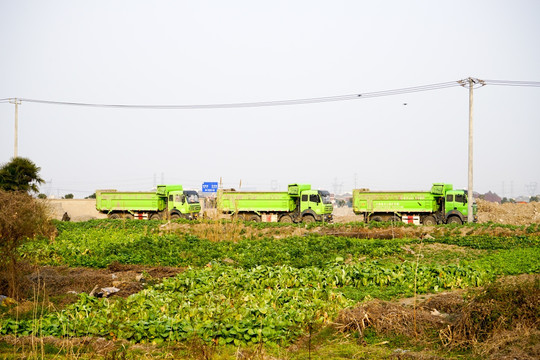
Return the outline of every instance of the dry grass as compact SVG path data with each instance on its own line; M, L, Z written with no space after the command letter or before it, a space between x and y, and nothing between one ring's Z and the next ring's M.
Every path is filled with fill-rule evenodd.
M493 359L540 359L540 275L530 275L510 278L471 293L464 299L462 293L450 293L438 295L430 298L415 308L394 303L375 300L354 308L345 309L339 313L334 326L340 331L346 333L358 333L361 340L367 328L373 329L377 334L389 336L402 335L406 337L412 342L421 343L428 349L436 342L451 351L459 351L468 350L480 358ZM401 358L419 358L411 353ZM438 331L439 337L437 342L435 335Z
M443 329L447 324L442 316L438 315L434 315L428 310L424 308L418 308L416 309L385 301L375 300L358 307L346 309L340 312L335 322L337 330L344 332L358 332L360 336L363 336L364 330L369 327L373 328L378 334L393 335L404 335L408 337L415 337L425 335L427 331L431 331L434 329Z
M538 329L540 325L540 277L536 276L535 278L520 282L516 281L508 283L497 283L487 287L479 293L474 295L461 309L453 325L441 331L441 338L444 344L450 348L463 347L474 347L480 354L498 347L497 343L505 342L512 339L508 334L514 334L526 338L530 336L538 338L538 332L531 333L529 329ZM534 346L538 347L538 340Z

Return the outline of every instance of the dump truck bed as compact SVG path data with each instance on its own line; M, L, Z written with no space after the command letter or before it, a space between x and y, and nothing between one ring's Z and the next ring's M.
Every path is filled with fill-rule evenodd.
M286 192L248 192L226 191L218 191L217 205L219 210L223 212L229 212L233 213L240 212L289 212L294 210L296 206L294 198Z
M160 211L164 210L166 206L164 198L159 196L154 192L127 192L105 191L96 191L96 209L101 212L120 211Z
M409 213L413 212L418 213L432 213L436 211L438 207L437 200L437 196L429 192L376 192L357 190L353 190L353 210L356 214L365 213Z

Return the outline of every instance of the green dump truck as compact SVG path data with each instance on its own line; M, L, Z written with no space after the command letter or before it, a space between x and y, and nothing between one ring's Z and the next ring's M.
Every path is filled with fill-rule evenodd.
M332 216L333 206L330 199L330 195L328 191L318 190L311 190L311 185L307 184L289 184L287 192L252 192L236 191L232 189L227 190L219 189L217 193L217 207L220 212L237 216L243 220L261 222L271 222L296 223L300 222L309 223L317 221L324 221L328 222L332 221Z
M352 202L354 214L363 215L364 222L375 221L402 221L408 223L431 225L446 223L456 223L461 224L467 221L468 211L468 198L466 190L453 190L452 184L434 183L430 192L404 192L400 191L386 192L373 192L366 189L354 189ZM476 204L473 204L474 221L477 222L476 209Z
M114 190L96 190L96 209L100 212L108 215L109 218L114 219L124 218L129 219L149 219L156 220L169 218L174 219L184 218L187 219L196 219L201 209L197 192L190 190L183 190L182 185L158 185L156 192L121 192Z

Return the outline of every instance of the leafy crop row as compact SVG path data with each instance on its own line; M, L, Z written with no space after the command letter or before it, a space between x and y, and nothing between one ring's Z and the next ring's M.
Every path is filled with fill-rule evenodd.
M484 235L474 235L470 236L446 236L429 239L425 239L425 242L430 243L441 243L486 250L507 249L530 247L536 247L540 246L540 237L536 236L526 236L522 235L508 236L503 236L499 237Z
M364 259L377 259L394 256L402 256L404 245L419 243L420 239L361 239L312 234L282 238L254 238L242 239L236 242L228 241L215 242L190 235L170 233L161 234L158 230L158 223L153 221L92 221L84 223L57 223L59 234L52 242L45 239L26 243L22 249L23 256L35 259L42 264L95 267L105 267L115 262L126 264L139 264L155 266L203 266L211 262L223 262L238 267L249 268L259 265L289 265L295 267L322 266L340 257L354 263ZM539 236L488 236L484 235L464 236L459 235L424 239L423 243L442 243L484 250L508 250L517 248L538 247L540 240Z
M485 271L468 266L420 266L407 262L397 265L383 266L374 260L363 264L351 265L335 264L324 267L306 267L300 269L288 266L259 266L249 269L236 268L218 265L195 269L189 269L185 272L127 298L114 301L95 298L82 294L78 302L61 312L51 313L37 320L0 320L0 334L7 334L75 337L89 335L153 342L184 340L194 336L221 344L239 344L263 342L286 344L303 333L310 324L328 322L343 308L354 304L341 293L340 288L373 286L386 287L400 284L412 287L416 275L419 292L424 292L432 290L478 286L490 279L491 275Z
M96 267L105 267L114 262L125 264L143 264L155 266L203 266L213 261L226 261L240 267L248 268L260 265L290 265L296 267L321 266L339 257L356 259L363 256L378 258L402 252L401 246L412 241L407 239L389 240L370 240L317 235L313 234L305 237L297 236L279 239L266 238L260 239L247 239L236 242L227 241L215 242L189 235L163 234L149 231L137 232L113 228L91 228L68 231L64 230L54 241L43 240L27 243L22 249L24 256L35 258L42 264Z

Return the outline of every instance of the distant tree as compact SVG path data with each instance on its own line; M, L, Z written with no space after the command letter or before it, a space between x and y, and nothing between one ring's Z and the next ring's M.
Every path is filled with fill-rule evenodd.
M529 202L540 202L540 196L536 195L538 196L531 196L529 200Z
M8 191L38 192L38 185L39 185L45 182L39 175L40 167L36 166L30 159L19 157L15 157L9 162L0 167L0 189Z
M74 195L70 193L68 194L67 194L62 198L65 199L73 199L74 197Z
M36 196L40 199L47 199L47 195L46 195L42 193L41 193Z
M508 198L507 197L503 197L501 201L501 204L504 204L509 202Z
M96 193L94 193L90 195L86 197L84 198L86 199L95 199L96 197Z

